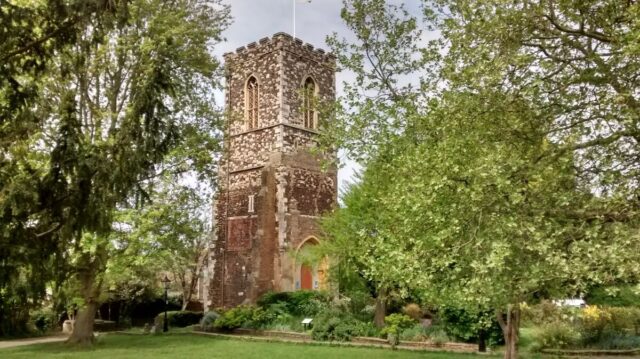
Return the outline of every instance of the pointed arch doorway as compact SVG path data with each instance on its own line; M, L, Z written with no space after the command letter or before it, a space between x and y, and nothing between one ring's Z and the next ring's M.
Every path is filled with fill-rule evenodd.
M327 263L326 259L321 260L320 263L309 263L309 254L315 245L319 244L319 241L314 237L309 237L302 242L298 247L296 251L296 263L295 267L296 285L296 290L316 290L324 288L325 274L327 267Z

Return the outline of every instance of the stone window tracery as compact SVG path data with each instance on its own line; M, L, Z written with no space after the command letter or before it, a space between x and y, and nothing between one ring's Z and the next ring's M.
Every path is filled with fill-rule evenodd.
M303 92L303 104L302 108L303 114L303 123L305 128L316 129L316 122L315 99L317 88L315 82L311 77L307 77L304 83Z
M245 109L247 124L248 129L258 128L258 120L259 98L259 88L257 79L252 75L247 81L245 91Z

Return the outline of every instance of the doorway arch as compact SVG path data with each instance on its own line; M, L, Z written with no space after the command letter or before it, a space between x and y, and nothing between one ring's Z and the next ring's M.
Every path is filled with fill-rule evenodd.
M327 263L326 259L322 259L319 263L313 263L309 262L309 252L314 246L319 244L318 238L311 236L301 242L301 244L297 247L295 255L295 263L294 267L295 275L295 290L318 290L324 288Z

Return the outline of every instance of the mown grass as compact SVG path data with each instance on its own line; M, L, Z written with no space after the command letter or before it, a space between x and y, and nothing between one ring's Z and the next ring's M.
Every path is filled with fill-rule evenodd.
M388 349L343 347L307 344L298 344L231 340L185 334L163 335L124 335L110 334L99 338L97 343L90 349L74 348L62 343L41 344L0 350L0 358L58 359L62 358L119 359L134 358L138 359L187 358L191 359L204 358L275 358L279 359L352 358L375 359L380 358L405 359L454 359L497 358L493 356L482 356L471 354L460 354L441 352L414 352L401 350L393 351Z

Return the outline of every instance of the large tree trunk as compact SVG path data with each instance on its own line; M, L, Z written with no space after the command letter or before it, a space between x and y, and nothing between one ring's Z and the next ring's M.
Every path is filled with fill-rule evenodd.
M71 336L68 339L66 343L84 345L90 345L93 343L94 339L93 331L95 314L98 306L96 302L92 301L91 303L87 303L79 312L76 318Z
M67 343L85 345L91 345L94 340L93 329L96 312L99 305L98 300L100 294L102 281L98 279L98 275L104 268L103 263L106 263L106 249L102 246L98 246L95 253L95 258L88 253L84 253L79 261L80 265L77 274L78 280L80 281L81 289L84 301L84 307L81 308L75 320L71 336L67 339Z
M503 332L505 343L504 359L516 359L518 356L517 346L519 337L519 332L520 312L519 305L509 305L507 309L506 316L501 310L497 314L497 318Z
M382 288L378 290L378 294L376 298L375 312L374 317L374 323L377 328L384 328L385 324L384 320L386 315L387 293L386 288Z

